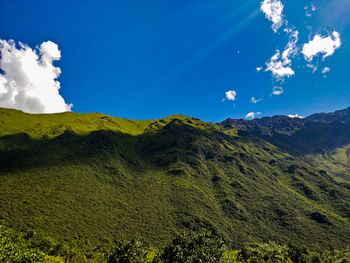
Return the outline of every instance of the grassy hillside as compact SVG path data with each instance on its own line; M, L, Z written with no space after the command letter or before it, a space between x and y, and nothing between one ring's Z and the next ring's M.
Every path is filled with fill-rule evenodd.
M80 114L69 112L54 114L24 114L23 112L16 110L0 108L0 136L11 135L19 133L27 133L31 138L36 139L48 138L51 139L56 137L68 130L78 135L84 136L89 134L94 131L105 130L136 136L150 131L159 129L174 119L182 120L188 123L192 126L201 129L222 129L221 127L208 123L204 123L198 119L190 117L185 117L181 115L176 115L166 118L158 120L131 120L113 117L99 113Z
M265 139L275 145L313 164L326 172L338 181L345 182L350 182L350 161L349 157L350 131L350 127L346 124L339 122L326 123L306 121L304 127L291 135L274 134L273 136L264 136Z
M46 115L31 115L12 110L0 109L0 216L18 230L34 230L42 235L71 242L75 240L86 240L99 244L118 235L128 239L139 233L151 246L159 247L169 241L174 233L186 229L209 228L235 246L254 241L263 242L274 241L284 243L290 240L314 246L318 245L344 247L350 240L350 188L337 182L314 166L274 146L261 138L251 135L237 135L236 130L201 121L197 119L178 115L158 120L137 121L121 119L99 114L83 114L69 113Z

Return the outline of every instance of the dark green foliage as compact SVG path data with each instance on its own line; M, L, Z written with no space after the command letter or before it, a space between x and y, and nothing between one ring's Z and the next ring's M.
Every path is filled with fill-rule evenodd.
M173 241L160 252L158 256L154 259L153 263L198 263L202 262L211 263L215 263L220 262L223 252L223 242L220 238L216 238L208 231L198 233L190 232L186 232L182 234L177 235Z
M147 253L144 249L142 244L139 239L135 238L132 239L132 240L128 242L116 241L115 242L113 249L107 260L108 263L136 263L145 262L146 260Z
M237 254L234 259L230 261L228 259L228 262L252 262L250 263L257 262L271 262L278 263L287 262L288 257L287 257L285 248L282 246L277 245L273 243L269 243L271 244L251 244L246 246L242 249L237 252Z
M294 245L296 244L289 243L287 249L287 255L293 262L298 263L305 263L310 262L309 259L309 253L308 249L304 246Z

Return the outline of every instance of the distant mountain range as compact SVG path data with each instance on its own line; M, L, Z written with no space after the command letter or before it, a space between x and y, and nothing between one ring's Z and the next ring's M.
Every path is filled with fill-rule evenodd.
M240 119L231 119L229 118L218 124L228 127L233 127L243 131L247 131L259 135L267 135L272 136L276 134L292 135L307 125L310 125L310 122L321 123L325 124L340 123L347 126L350 125L350 107L344 110L335 111L334 113L320 113L314 114L304 119L296 117L292 118L287 116L281 115L270 117L266 117L259 119L248 120Z
M227 128L235 128L242 132L247 132L261 137L278 147L311 162L317 166L319 166L338 179L343 179L350 182L350 108L346 108L348 109L336 111L332 113L322 113L314 114L304 119L298 118L292 118L285 116L276 116L250 120L238 120L228 119L219 124Z
M0 217L19 230L32 230L55 239L68 241L83 240L100 243L117 236L128 238L139 235L156 248L168 241L175 232L187 229L209 228L233 246L248 242L264 242L273 241L283 243L292 241L313 246L344 246L350 242L350 117L350 108L328 114L316 114L304 119L276 116L248 121L228 119L219 124L208 123L192 117L176 115L161 119L141 121L121 119L98 113L86 114L68 113L33 115L10 109L0 109Z

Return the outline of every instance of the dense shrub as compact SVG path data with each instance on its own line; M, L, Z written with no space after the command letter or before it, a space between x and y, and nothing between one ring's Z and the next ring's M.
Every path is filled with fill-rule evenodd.
M221 260L223 252L223 243L221 239L212 236L212 234L208 231L203 231L205 232L197 233L189 232L177 235L171 243L166 247L155 257L154 262L157 263L198 263L202 262L211 263L219 262Z
M145 262L146 260L147 253L144 249L142 243L136 238L135 238L128 242L126 242L116 241L113 249L111 254L109 255L107 263L138 263Z
M286 248L282 246L280 246L274 243L264 244L254 244L256 243L247 245L242 249L238 251L237 256L234 260L229 262L284 262L288 262L287 259L286 252Z

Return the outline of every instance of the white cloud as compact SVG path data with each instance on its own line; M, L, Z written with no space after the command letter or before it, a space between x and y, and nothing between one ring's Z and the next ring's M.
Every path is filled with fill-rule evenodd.
M257 99L254 97L252 97L250 101L251 103L255 104L262 101L262 99Z
M303 117L297 114L291 114L289 115L288 116L288 117L293 118L303 118Z
M271 71L274 78L275 77L278 81L282 81L284 77L289 77L295 74L294 70L291 67L292 62L291 58L294 58L298 53L298 49L297 45L299 33L297 30L293 30L289 28L286 32L288 32L289 36L289 40L282 54L281 54L279 50L276 51L276 53L266 64L267 67L265 71Z
M283 94L283 89L284 88L275 86L273 89L273 90L272 94L275 95L279 95Z
M290 61L283 61L279 50L277 50L275 55L269 60L271 61L266 62L266 65L267 67L265 71L271 71L273 76L279 80L281 80L285 77L289 77L295 74L294 70L288 65L290 65Z
M238 94L234 91L233 90L225 92L226 96L227 99L233 101L234 101L237 95Z
M297 42L299 41L299 31L295 30L290 30L289 32L288 30L289 36L289 40L286 47L282 54L282 59L284 62L284 64L291 64L291 62L290 58L291 58L295 57L298 53L299 50L297 46Z
M281 26L282 26L283 22L283 11L284 7L280 0L264 0L261 4L261 9L265 14L266 18L272 22L273 23L272 28L276 33Z
M314 57L320 54L323 54L323 59L334 54L335 50L341 46L341 41L340 34L335 31L328 35L323 37L318 34L314 35L313 39L306 43L299 44L299 31L294 26L290 26L288 21L284 15L284 5L282 0L261 0L261 10L269 20L273 23L272 27L276 34L280 27L288 37L288 42L284 49L285 50L277 49L275 54L267 61L265 63L266 67L264 68L264 72L271 71L273 79L272 82L279 87L274 87L273 92L274 95L281 95L283 92L283 86L285 79L295 75L293 60L299 55L303 55L307 63L305 63L307 67L311 68L312 73L316 72L319 66L319 62L313 62ZM304 8L307 16L311 16L317 9L313 3L309 2ZM255 69L260 72L263 68L259 67ZM312 27L308 29L312 31Z
M306 6L304 7L305 13L305 14L307 17L311 17L312 15L311 13L316 11L317 10L314 4L312 2L310 6Z
M246 118L251 118L252 119L261 114L261 112L255 112L257 113L253 112L248 113L245 117Z
M311 40L307 43L303 45L302 53L303 53L305 59L309 62L311 62L316 55L321 54L319 53L324 54L323 59L334 54L335 50L339 48L341 46L341 42L340 35L338 32L334 31L332 34L326 37L322 37L321 35L316 34L313 39L314 40Z
M67 105L61 95L59 94L60 84L57 79L61 73L60 68L54 66L52 62L61 59L61 53L56 44L50 41L44 42L34 50L22 43L19 43L19 49L13 40L8 41L0 39L0 68L3 73L0 73L0 107L13 108L32 113L49 113L70 111L72 105Z
M305 66L311 69L312 69L312 73L315 73L317 71L318 67L317 65L309 64L308 64Z
M311 5L311 11L313 11L313 12L317 10L314 4L312 2Z
M330 72L330 68L329 67L325 67L322 71L322 74L326 74L326 73Z

